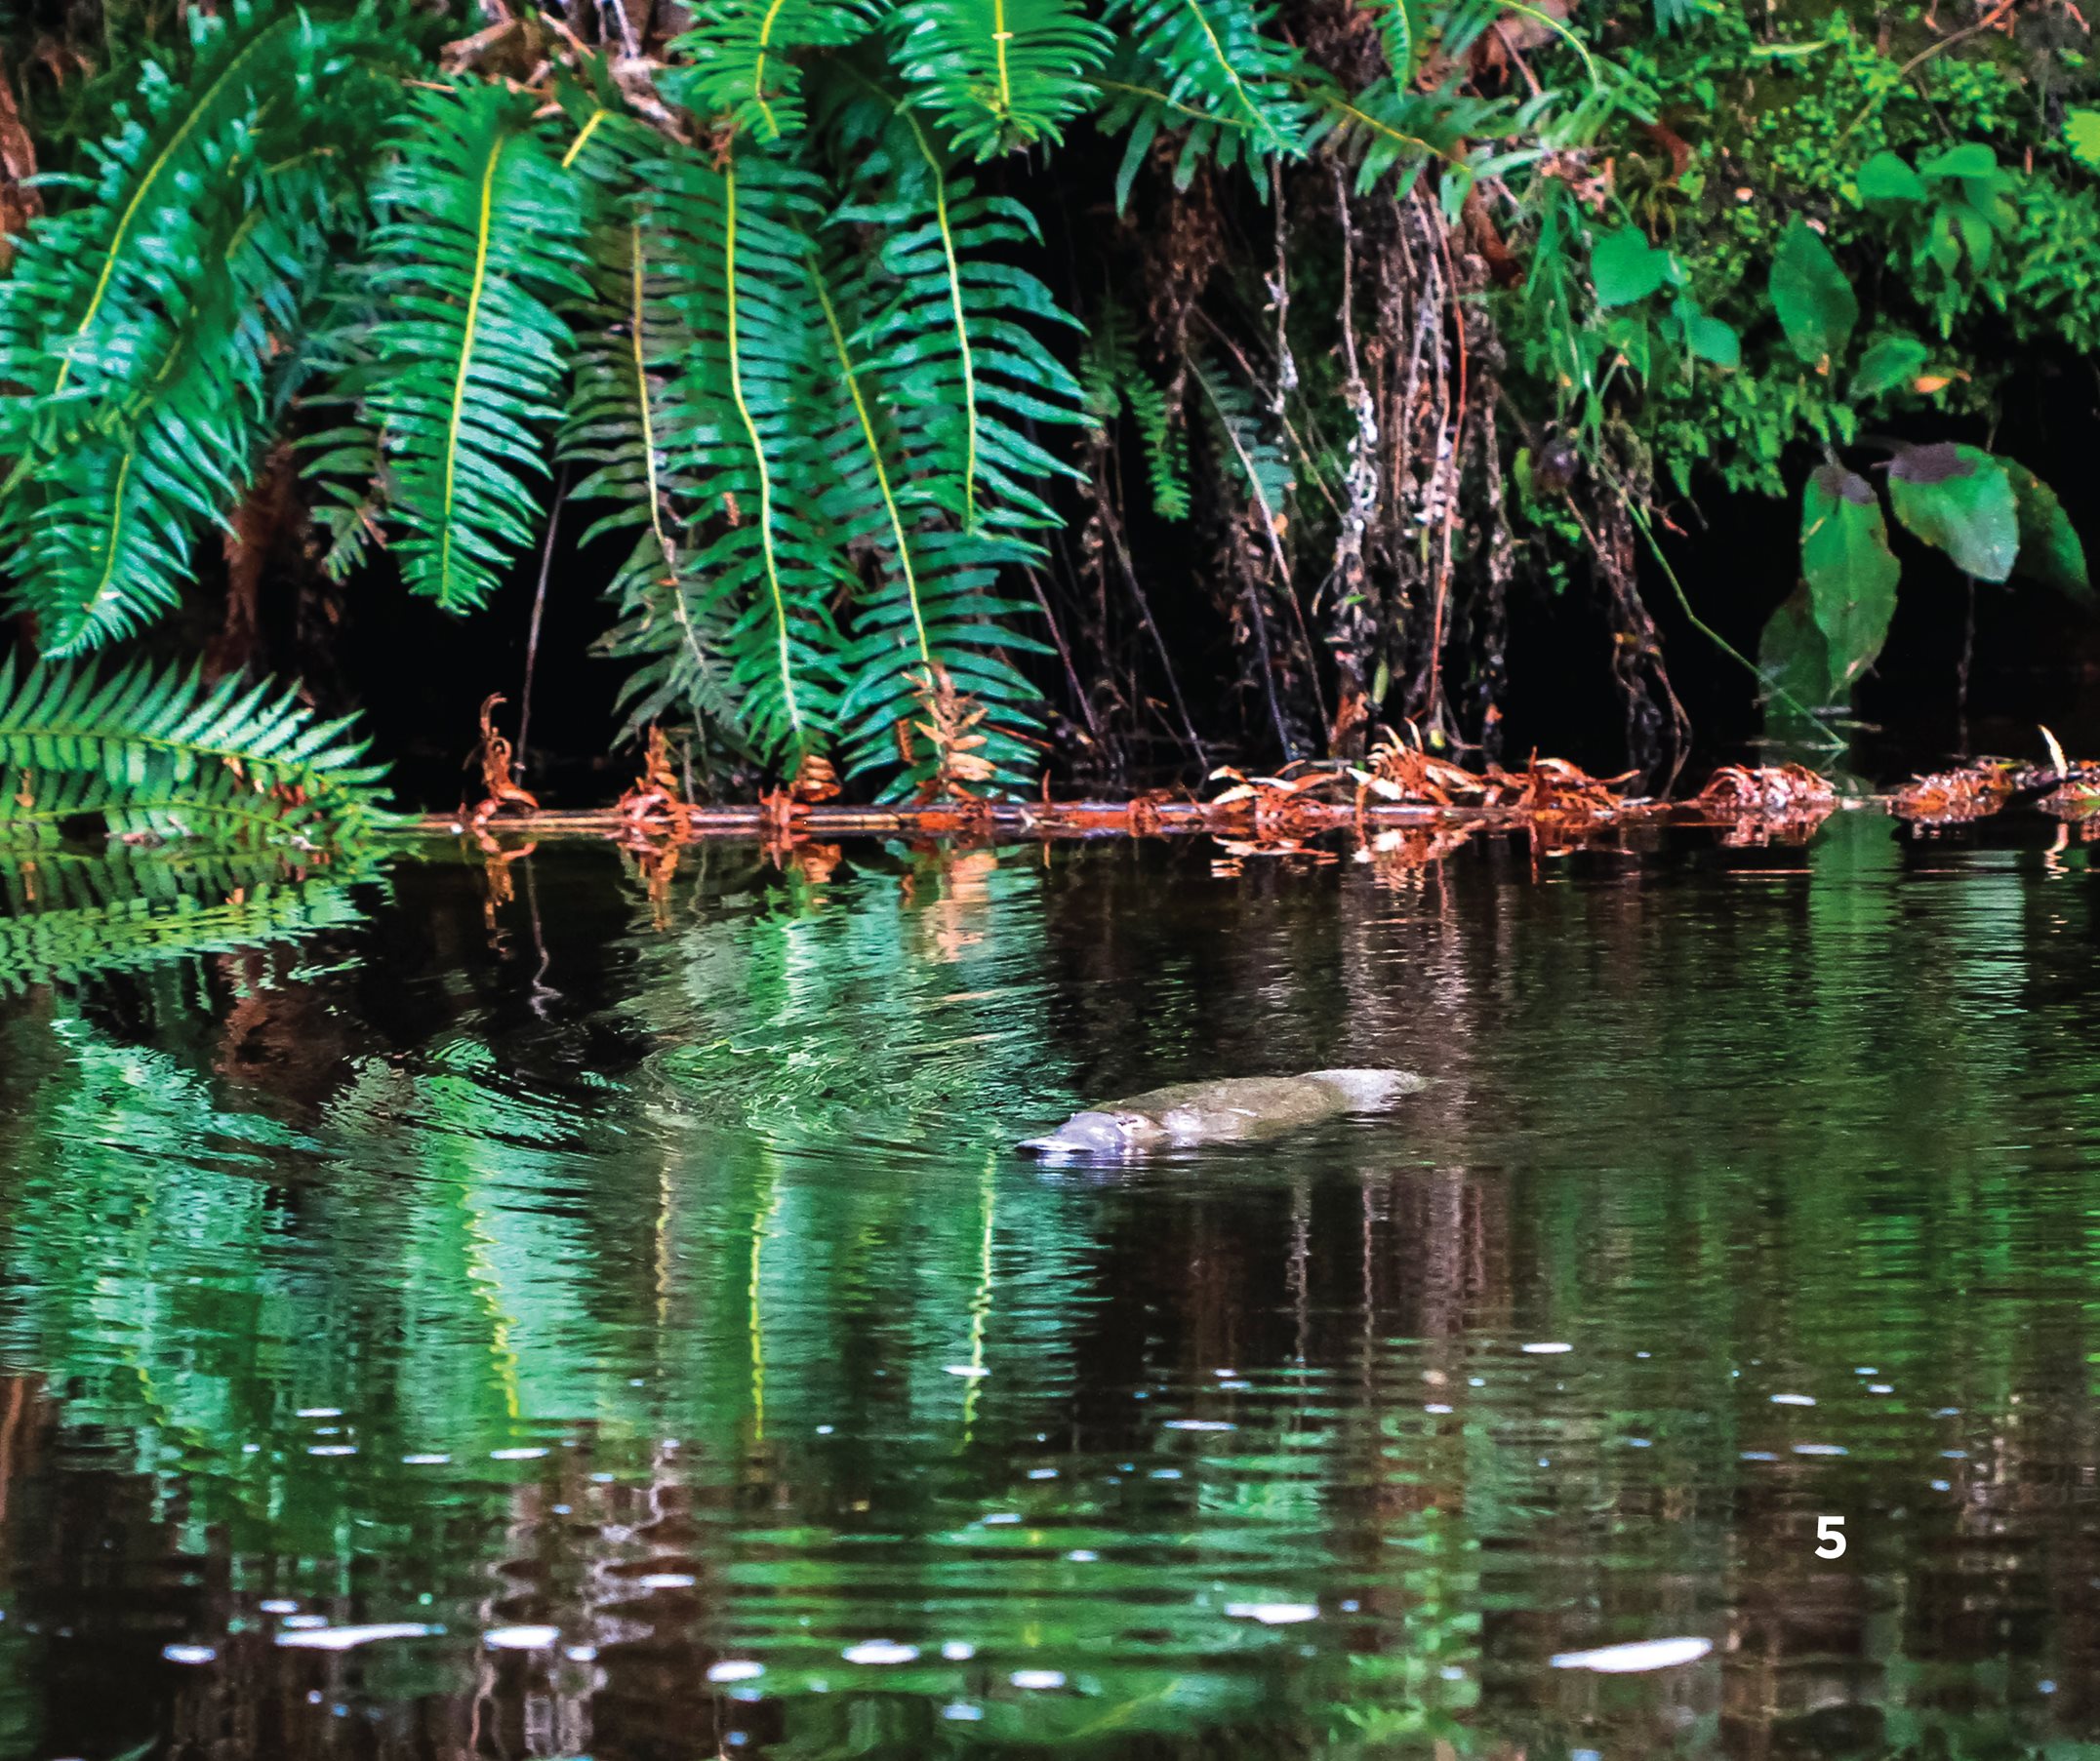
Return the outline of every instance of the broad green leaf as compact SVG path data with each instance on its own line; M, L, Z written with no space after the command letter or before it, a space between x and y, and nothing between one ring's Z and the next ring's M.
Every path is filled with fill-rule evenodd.
M1928 192L1923 182L1908 162L1895 153L1883 150L1875 154L1861 166L1855 180L1861 200L1868 203L1915 203L1927 199Z
M1814 619L1807 588L1801 587L1771 615L1759 638L1758 670L1767 688L1765 707L1768 726L1799 726L1810 725L1799 709L1820 709L1842 701L1842 694L1834 686L1826 641Z
M1637 227L1630 226L1606 235L1596 243L1592 252L1592 276L1599 304L1607 307L1631 304L1658 291L1669 277L1669 254L1654 247Z
M1866 349L1851 381L1849 396L1855 401L1912 383L1921 373L1927 361L1927 351L1923 343L1906 334L1878 338Z
M1849 283L1821 237L1803 220L1797 217L1781 239L1771 274L1770 294L1783 330L1797 354L1826 373L1843 351L1860 315L1858 301Z
M1924 178L1996 180L2000 169L1994 150L1984 142L1963 142L1920 161L1918 174Z
M2100 108L2075 108L2066 113L2064 135L2066 145L2076 160L2089 169L2100 170Z
M1918 538L1943 550L1963 571L1985 580L2002 582L2009 578L2020 547L2018 509L2011 481L2002 462L1974 447L1946 442L1900 448L1889 469L1891 503L1900 522Z
M1684 329L1686 347L1693 356L1723 368L1736 369L1741 363L1740 337L1730 325L1699 309L1689 299L1679 297L1675 310Z
M2081 597L2090 594L2089 575L2081 543L2053 490L2023 465L2009 460L2000 460L2016 497L2019 547L2013 573Z
M1867 480L1838 464L1826 464L1813 472L1802 497L1801 566L1808 584L1812 616L1825 640L1830 676L1838 687L1845 690L1879 655L1895 609L1899 565L1888 548L1886 530L1878 497Z

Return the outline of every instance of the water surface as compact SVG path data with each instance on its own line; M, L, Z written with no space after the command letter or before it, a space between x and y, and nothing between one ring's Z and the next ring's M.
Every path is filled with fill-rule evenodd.
M98 930L96 913L146 884L41 858L0 927L14 1000L0 1004L0 1756L953 1756L2078 1755L2100 1737L2100 1032L2093 872L2040 830L1918 841L1884 819L1847 813L1803 848L1727 849L1697 833L1557 857L1479 840L1443 861L1218 859L1208 844L815 851L777 866L752 848L696 850L653 885L606 848L553 845L496 868L444 852L257 888L203 920ZM1030 1164L1008 1145L1083 1102L1177 1080L1350 1063L1408 1066L1433 1082L1393 1115L1109 1173ZM1626 1675L1564 1666L1568 1653L1679 1638L1706 1654ZM1845 1556L1816 1557L1820 1517L1842 1518Z

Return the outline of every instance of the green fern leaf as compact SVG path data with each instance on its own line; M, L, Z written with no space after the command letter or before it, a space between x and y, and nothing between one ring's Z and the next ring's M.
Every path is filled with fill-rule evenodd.
M239 6L222 22L199 20L186 81L148 61L120 130L89 151L95 175L73 182L80 201L34 225L0 295L0 377L30 389L0 404L0 457L9 460L0 522L13 532L19 607L35 615L46 653L68 656L131 632L176 601L196 538L228 515L304 362L299 340L327 264L329 244L389 108L388 82L369 78L380 51L359 20L334 26Z
M841 659L853 681L838 711L849 732L849 768L855 775L894 763L905 749L923 754L894 776L884 793L891 797L916 792L939 775L941 755L926 741L901 739L928 683L944 674L988 712L976 731L987 742L975 755L991 767L989 785L1013 792L1025 790L1037 754L1027 734L1039 726L1036 692L1009 660L1009 651L1048 651L1003 621L1033 608L996 597L998 570L1028 559L1028 550L1012 540L960 532L938 491L946 469L937 435L916 420L899 381L908 365L872 346L881 331L854 321L877 297L871 263L836 245L826 260L809 258L810 295L822 312L831 355L820 383L834 393L820 449L832 478L821 504L836 543L868 559L874 581L857 599L852 640Z
M806 287L807 229L819 215L811 176L759 155L739 156L719 168L688 153L647 169L681 279L669 298L691 343L671 395L690 416L692 441L676 464L707 491L711 533L689 564L702 588L690 604L697 621L727 654L744 731L755 750L788 766L827 742L836 710L835 658L840 639L828 605L851 586L851 578L815 524L804 439L797 422L820 340Z
M1113 39L1071 0L919 0L893 13L898 35L896 61L910 90L912 103L931 111L949 132L954 149L981 158L1061 138L1064 125L1094 102L1094 91L1086 75L1105 61Z
M952 167L909 108L895 112L872 149L859 151L858 185L867 195L842 207L833 222L877 228L880 267L894 290L886 306L868 316L863 346L881 372L894 375L895 393L930 450L949 460L945 479L930 491L964 529L1013 532L1056 522L1041 490L1047 479L1079 475L1024 432L1027 425L1082 423L1084 403L1077 381L1035 334L1038 327L1079 328L1039 280L1006 260L1040 241L1032 218L1019 203L981 194Z
M47 841L82 816L100 816L110 834L312 846L355 840L388 821L378 788L384 772L363 762L364 742L351 739L349 720L317 722L293 692L228 678L207 688L196 672L137 663L106 673L62 662L36 664L19 672L11 659L0 663L0 841Z
M463 83L455 92L418 92L414 123L374 195L383 220L374 235L368 288L382 314L369 339L370 363L358 378L364 422L381 434L390 515L407 533L394 548L410 587L450 611L472 609L490 597L509 563L537 535L535 480L545 475L541 434L556 420L573 340L552 302L565 296L588 298L577 238L582 219L578 189L534 125L534 100L498 85Z
M871 28L874 15L868 0L704 0L694 11L692 27L671 42L671 56L685 63L665 76L667 94L705 117L725 119L734 131L749 133L766 145L800 133L806 122L798 53L816 49L839 49L856 42Z
M561 457L586 468L572 494L607 508L583 535L585 544L604 535L632 534L630 546L607 590L622 620L599 644L602 653L639 663L621 689L625 740L653 721L686 719L741 744L741 714L718 612L692 565L698 548L692 528L704 501L702 485L688 466L696 447L695 413L675 397L676 380L695 344L673 300L678 281L667 265L655 202L642 190L592 239L590 278L595 294L580 314L576 382L560 444Z
M1117 199L1123 200L1131 172L1157 134L1185 126L1190 131L1177 176L1185 184L1199 158L1213 157L1228 165L1274 156L1302 157L1309 111L1293 89L1306 75L1302 56L1264 32L1275 7L1249 0L1111 0L1108 17L1127 29L1131 49L1105 85L1107 126L1133 130Z

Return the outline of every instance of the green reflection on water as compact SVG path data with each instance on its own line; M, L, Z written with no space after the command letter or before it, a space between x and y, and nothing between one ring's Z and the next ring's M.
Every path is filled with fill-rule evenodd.
M1472 852L1418 887L1303 868L1213 878L1197 852L881 852L786 878L719 850L651 899L595 852L543 853L530 895L440 862L344 882L317 940L259 953L205 940L127 977L37 986L0 1021L0 1753L106 1753L276 1707L245 1752L322 1753L342 1706L373 1752L597 1753L953 1753L989 1745L1112 1752L1662 1752L1757 1745L1813 1754L2071 1752L2096 1736L2096 1108L2089 879L2081 854L1908 844L1887 820L1842 815L1810 851L1598 853L1546 867ZM1424 1068L1434 1086L1400 1116L1110 1177L1033 1167L1005 1145L1082 1100L1190 1076L1350 1061ZM1679 1634L1716 1642L1705 1662L1622 1680L1551 1668L1553 1653ZM332 1657L276 1646L287 1614L332 1622L414 1621L439 1630ZM1815 1515L1844 1513L1853 1547L1840 1567L1812 1556ZM557 1647L491 1652L482 1634L539 1624Z

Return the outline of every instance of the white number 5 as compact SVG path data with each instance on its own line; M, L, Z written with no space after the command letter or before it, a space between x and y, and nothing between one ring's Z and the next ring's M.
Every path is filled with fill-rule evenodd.
M1824 1515L1817 1518L1817 1539L1819 1543L1815 1549L1816 1556L1833 1560L1843 1556L1846 1550L1846 1536L1842 1533L1845 1517Z

